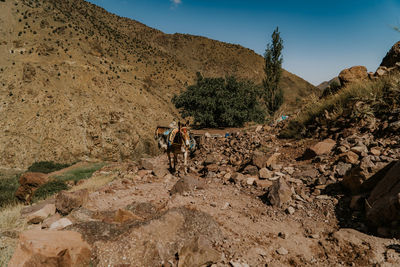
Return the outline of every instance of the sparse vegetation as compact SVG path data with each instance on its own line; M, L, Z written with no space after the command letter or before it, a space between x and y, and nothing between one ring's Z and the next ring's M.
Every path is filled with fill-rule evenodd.
M258 101L259 88L250 81L238 81L235 77L221 78L203 78L199 72L197 76L196 84L189 86L186 91L179 96L175 95L172 100L177 109L181 109L181 113L184 118L189 116L194 118L194 123L201 127L232 127L243 126L244 122L254 121L261 122L264 117L264 113Z
M361 119L363 115L370 116L378 116L384 113L390 109L399 105L400 101L400 74L396 73L379 79L378 80L351 84L343 88L338 92L323 99L319 100L315 97L314 99L310 99L308 103L295 119L290 121L286 127L281 132L280 136L284 138L300 138L305 135L307 126L315 121L319 117L324 117L327 112L337 117L346 112L352 112L354 120ZM357 101L361 101L364 105L354 106Z
M43 185L36 190L33 196L33 201L35 202L42 199L45 199L50 196L58 192L63 190L67 190L68 188L67 184L63 181L57 180L53 180L55 181L51 181Z
M0 173L0 208L4 207L7 205L11 205L16 203L16 198L15 200L14 194L19 185L18 182L18 178L20 174L19 172L15 173L11 173Z

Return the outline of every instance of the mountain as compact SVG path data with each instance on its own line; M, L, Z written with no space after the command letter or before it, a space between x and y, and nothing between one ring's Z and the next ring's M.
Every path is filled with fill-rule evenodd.
M322 83L317 86L317 88L321 90L322 91L324 90L332 84L330 83L337 82L335 83L340 84L340 81L338 77L335 77L331 79L332 80L322 82Z
M219 76L232 75L261 82L263 75L263 58L250 49L201 37L184 34L166 34L136 21L114 15L101 8L82 0L24 0L20 1L2 0L0 4L0 77L0 126L2 133L0 137L0 167L25 168L35 161L48 160L67 162L95 158L106 160L119 160L157 153L152 136L156 124L165 124L178 117L178 112L170 102L171 97L193 82L198 70L205 76ZM294 104L318 89L291 73L284 71L282 81L287 103Z

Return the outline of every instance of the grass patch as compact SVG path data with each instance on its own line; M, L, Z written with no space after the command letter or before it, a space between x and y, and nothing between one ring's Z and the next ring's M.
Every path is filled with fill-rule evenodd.
M351 84L339 90L337 93L322 99L315 97L308 102L308 103L298 115L288 123L288 125L280 132L280 137L285 138L300 138L304 136L307 130L307 126L319 119L328 118L325 114L330 113L330 119L337 117L346 112L351 112L355 120L364 116L373 116L380 113L386 109L392 108L394 103L399 95L399 80L400 76L398 73L392 75L386 76L377 80ZM359 106L355 105L359 100L364 104Z
M17 203L14 195L19 185L18 180L20 173L0 173L0 208L1 208L7 205L13 204Z
M68 167L72 165L71 164L67 164L55 163L51 161L39 161L41 162L36 162L31 165L28 169L29 172L34 172L49 173L63 169Z
M67 184L63 181L58 180L54 180L47 183L38 188L34 193L33 198L33 202L35 202L42 199L45 199L50 196L63 190L67 190L68 188Z
M105 175L97 175L81 184L74 187L73 187L71 191L75 191L83 189L87 189L92 192L105 185L114 180L117 176L116 174L109 174Z
M68 171L61 175L56 176L55 178L59 181L72 181L76 182L83 179L87 179L91 177L93 173L101 168L106 165L103 163L96 163L94 164L89 166L81 167Z

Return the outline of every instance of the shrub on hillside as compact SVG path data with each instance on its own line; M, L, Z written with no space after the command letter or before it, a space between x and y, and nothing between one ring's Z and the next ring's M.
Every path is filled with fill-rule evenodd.
M198 72L196 83L188 87L186 91L173 97L172 101L176 108L181 110L182 117L193 117L195 125L202 127L241 127L245 122L254 121L259 122L263 121L265 114L258 101L259 88L249 81L238 81L235 77L221 78L204 78Z
M35 202L42 199L46 199L47 197L59 192L60 191L65 190L69 189L68 188L67 184L63 181L57 180L53 180L55 181L51 181L43 185L36 190L33 196L33 201Z
M55 163L51 161L39 161L41 162L36 162L31 165L28 169L28 171L33 172L49 173L71 166L68 164Z

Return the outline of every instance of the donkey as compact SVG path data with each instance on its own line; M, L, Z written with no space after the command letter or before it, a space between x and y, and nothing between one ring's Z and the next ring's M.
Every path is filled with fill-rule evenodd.
M170 169L174 171L176 170L177 160L178 154L183 153L184 159L184 170L187 175L187 160L191 143L188 127L186 125L182 126L180 122L178 122L178 128L172 129L169 133L167 139L167 154L169 162ZM174 163L172 168L172 162L171 153L173 153Z
M168 128L170 127L161 126L157 126L155 132L154 137L158 144L158 147L164 151L168 150L167 149L167 138L172 129Z

